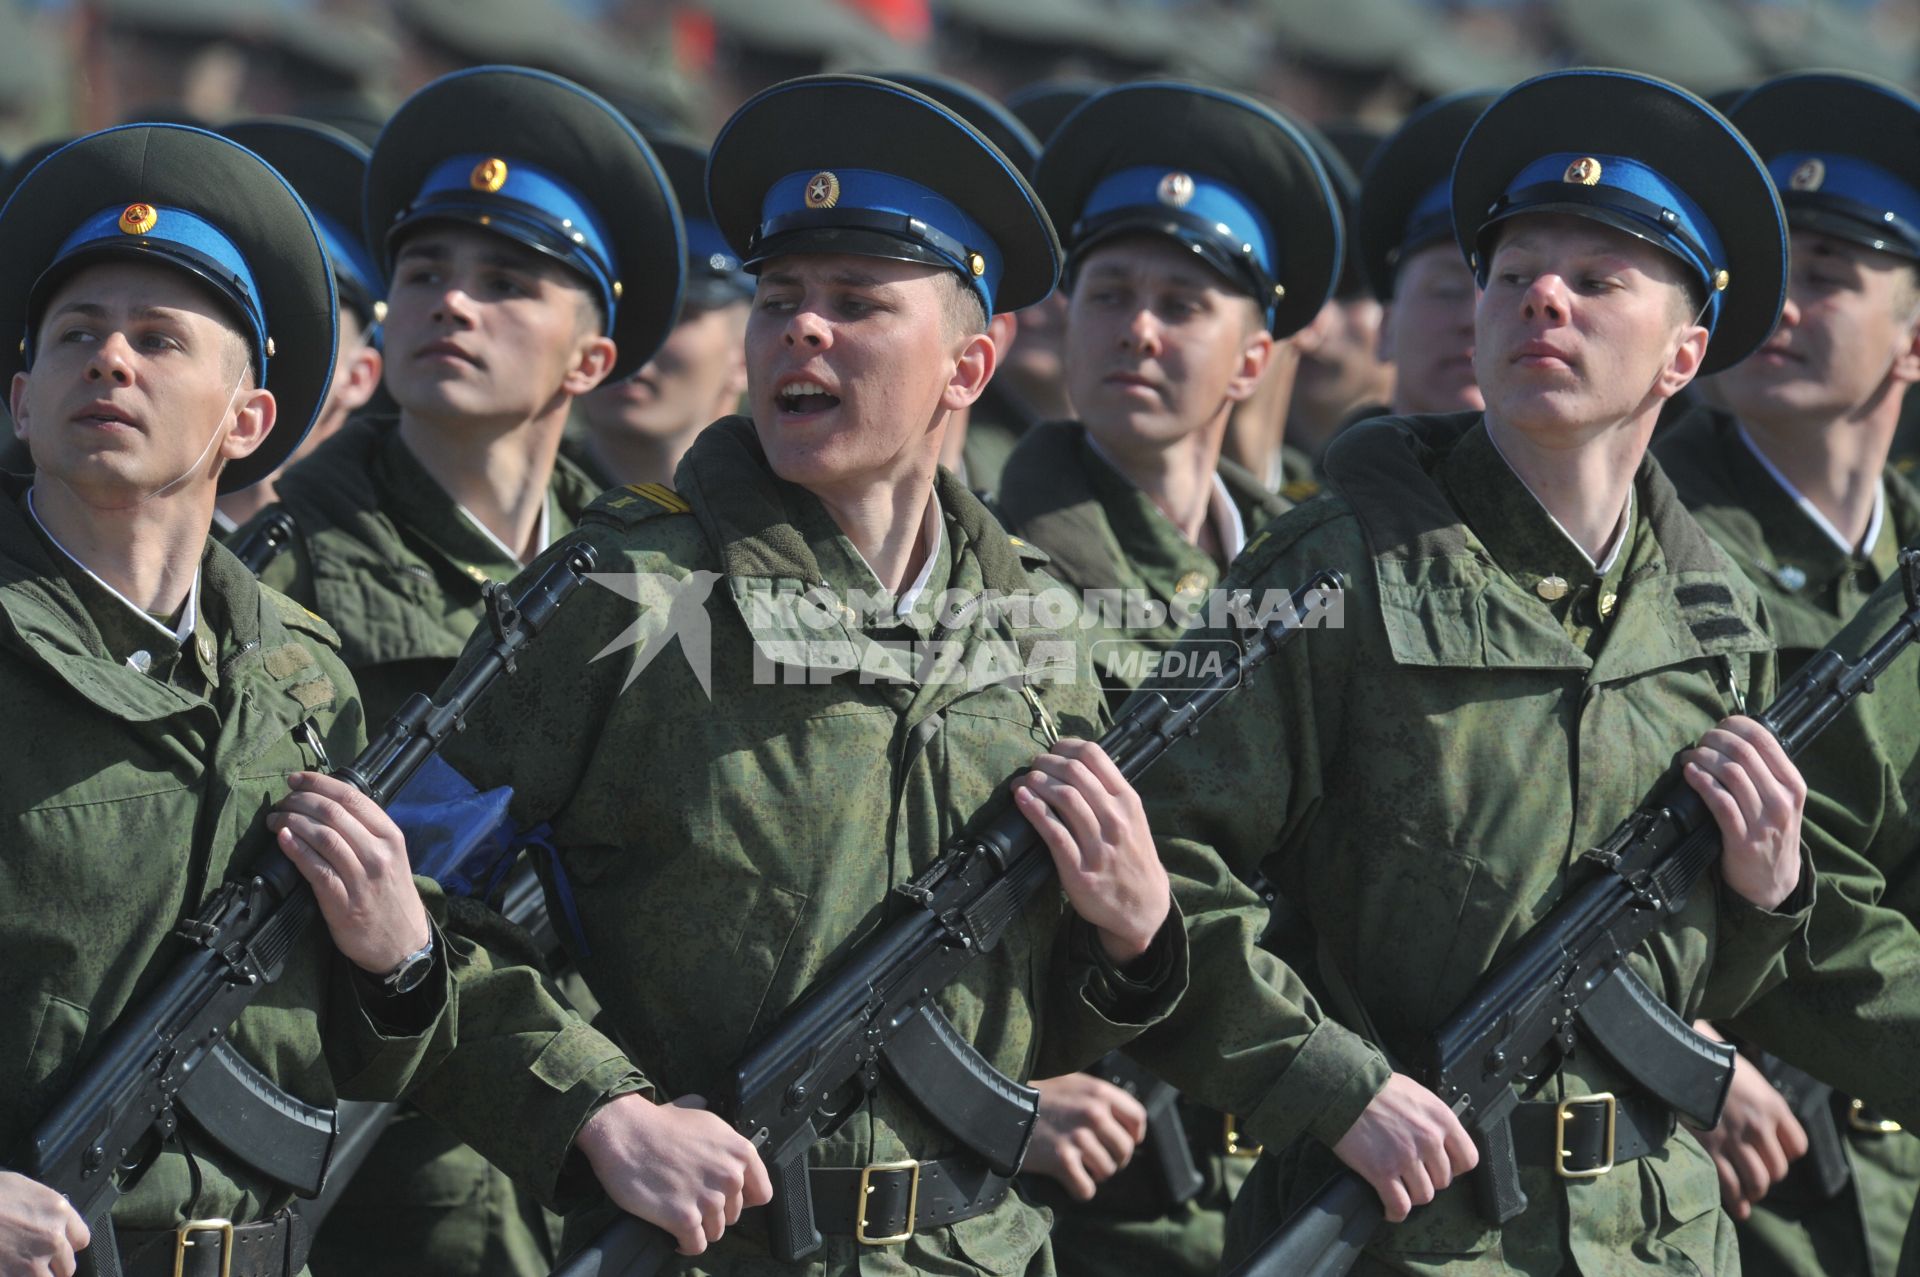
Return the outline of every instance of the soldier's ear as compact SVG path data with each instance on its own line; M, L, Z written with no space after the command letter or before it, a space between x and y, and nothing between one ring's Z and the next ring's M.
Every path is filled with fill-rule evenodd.
M15 437L24 440L28 438L28 417L26 405L26 391L29 379L28 374L24 372L14 374L10 389L10 410Z

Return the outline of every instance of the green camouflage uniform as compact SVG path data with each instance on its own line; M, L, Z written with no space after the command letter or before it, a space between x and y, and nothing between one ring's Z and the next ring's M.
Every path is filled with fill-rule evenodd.
M972 407L962 453L963 479L971 491L992 495L999 493L1009 460L1034 423L1007 393L990 385Z
M1090 631L1096 667L1117 704L1145 677L1144 658L1166 652L1185 629L1182 609L1198 609L1204 618L1207 597L1222 575L1222 565L1186 539L1150 498L1095 451L1082 424L1057 421L1033 428L1013 451L997 502L1006 526L1047 553L1050 573L1077 591L1120 592L1157 608L1165 616L1152 626L1127 626L1127 615L1106 615ZM1269 492L1244 469L1223 458L1217 470L1249 536L1287 508L1289 503Z
M15 1148L91 1057L118 1016L146 995L182 952L172 933L223 881L242 876L273 844L265 822L293 771L347 763L365 742L365 722L331 627L291 601L259 585L228 552L211 542L203 556L193 636L177 646L55 548L26 513L22 483L10 481L0 508L0 703L14 723L51 725L48 735L12 752L0 774L7 816L0 884L8 921L0 931L0 1062L0 1147ZM566 1021L526 970L491 972L484 954L438 930L443 911L433 884L422 882L444 961L421 993L404 998L404 1030L379 1019L397 1006L366 994L317 922L291 956L285 973L237 1019L231 1041L287 1092L325 1106L338 1096L386 1100L453 1049L456 1018L477 1036L472 1064L492 1060L497 1047L591 1059L600 1070L577 1069L589 1087L551 1103L553 1142L474 1121L491 1149L558 1166L571 1136L561 1133L627 1073L607 1044L580 1024L555 1034ZM188 1219L260 1220L288 1204L291 1194L190 1131L191 1161L173 1141L113 1210L119 1231L169 1229ZM144 674L128 664L144 651L150 663Z
M1866 695L1805 752L1798 762L1809 786L1806 837L1821 876L1821 895L1809 928L1809 950L1789 952L1788 981L1733 1021L1735 1029L1837 1088L1864 1099L1911 1130L1920 1126L1920 1075L1908 1065L1920 1045L1920 937L1914 929L1920 910L1920 719L1920 652L1909 649ZM1865 604L1832 644L1848 657L1858 656L1906 606L1899 582L1889 582ZM1908 1259L1897 1271L1918 1271Z
M1826 644L1881 584L1897 575L1898 549L1920 541L1920 492L1898 474L1885 477L1886 512L1877 538L1866 554L1843 552L1779 484L1743 440L1731 415L1704 408L1688 416L1661 439L1654 451L1688 509L1752 581L1767 605L1770 625L1779 647L1782 674L1789 675Z
M340 632L343 656L362 688L371 722L381 722L414 691L431 692L451 669L467 639L484 616L480 588L487 580L509 581L521 568L465 516L403 443L392 425L358 420L276 480L276 501L295 518L298 530L291 546L262 571L261 580L323 615ZM600 489L570 462L557 460L549 488L550 536L560 540ZM236 534L235 544L260 522L258 518Z
M1765 600L1779 647L1783 675L1790 675L1830 641L1877 587L1896 578L1899 548L1920 542L1920 493L1896 473L1885 478L1885 517L1867 554L1843 552L1776 481L1739 434L1734 417L1704 408L1684 420L1662 439L1657 454L1690 511L1748 575ZM1744 1270L1749 1274L1818 1277L1836 1271L1890 1277L1920 1188L1920 1139L1864 1121L1841 1096L1838 1126L1853 1176L1847 1186L1831 1198L1822 1197L1805 1168L1758 1202L1749 1221L1738 1226ZM1817 937L1824 928L1818 912L1809 927ZM1783 1004L1792 998L1785 989L1772 997Z
M1563 896L1577 861L1648 794L1679 752L1742 703L1762 705L1774 689L1774 663L1753 590L1686 514L1656 464L1644 462L1635 479L1632 523L1616 562L1600 576L1501 459L1477 414L1391 419L1346 433L1327 456L1329 495L1286 514L1246 549L1225 584L1263 593L1293 588L1323 566L1347 574L1343 628L1307 632L1207 722L1195 745L1147 775L1141 790L1160 841L1188 927L1196 976L1180 1007L1129 1049L1160 1076L1228 1112L1270 1150L1239 1195L1229 1226L1229 1258L1269 1230L1335 1169L1331 1150L1389 1076L1380 1047L1405 1062L1487 969ZM1369 1248L1356 1272L1737 1272L1734 1242L1710 1159L1684 1132L1652 1154L1590 1181L1557 1181L1543 1147L1520 1153L1530 1212L1501 1229L1479 1215L1471 1182L1457 1183ZM1803 924L1811 872L1781 913L1758 910L1711 880L1631 960L1636 973L1684 1015L1732 1015L1780 975L1779 951ZM1300 917L1278 943L1301 958L1312 986L1253 945L1267 911L1240 882L1262 872ZM1592 1051L1579 1052L1536 1097L1551 1100L1631 1085Z
M388 423L354 422L276 481L276 500L297 522L293 543L261 572L261 579L323 615L340 632L342 657L363 690L371 721L382 722L414 692L432 692L450 671L467 640L484 619L482 584L509 581L521 568L456 507ZM335 1206L315 1247L313 1265L325 1277L471 1277L478 1274L544 1277L552 1265L558 1223L496 1167L412 1109L402 1111ZM557 459L549 491L550 534L555 540L566 534L599 488L570 462ZM235 535L235 543L272 512L271 507Z
M584 516L581 531L607 577L557 619L504 698L489 702L448 758L479 786L512 784L517 822L549 822L582 929L568 944L607 1016L661 1097L713 1092L733 1058L839 958L850 938L878 926L892 889L920 871L986 801L1060 731L1095 736L1103 707L1072 631L1012 630L1013 621L970 608L950 637L970 671L995 644L1066 655L1073 682L873 682L846 673L846 658L875 659L874 640L923 638L939 631L933 603L943 591L1024 591L1037 554L1013 541L959 482L942 472L936 488L946 522L921 601L896 625L890 608L866 630L853 613L825 610L816 629L784 612L810 586L875 594L880 586L813 496L770 473L748 420L728 417L702 434L678 471L680 494L610 491ZM1185 935L1176 920L1160 935L1141 983L1122 978L1058 892L1042 892L996 950L936 998L961 1035L1010 1077L1049 1076L1087 1064L1163 1014L1185 986ZM737 1274L1048 1274L1047 1217L1011 1195L985 1214L947 1226L926 1225L901 1247L865 1247L833 1234L812 1262L785 1265L769 1257L763 1227L750 1217L698 1260L679 1259L675 1272ZM813 1153L814 1166L849 1166L956 1154L959 1146L884 1079L871 1103ZM695 589L700 623L664 645L665 589ZM569 1245L607 1221L592 1213L569 1221ZM694 668L710 649L710 696Z
M1091 630L1096 666L1116 705L1141 681L1140 656L1169 650L1183 628L1173 609L1177 602L1201 608L1222 574L1221 565L1187 540L1153 502L1091 447L1084 427L1071 421L1037 425L1015 447L1000 489L999 508L1009 528L1049 554L1049 572L1076 590L1129 591L1168 610L1165 621L1146 630L1102 626ZM1113 1194L1077 1203L1048 1183L1029 1176L1024 1188L1055 1211L1055 1261L1065 1277L1097 1277L1126 1272L1211 1277L1219 1263L1227 1210L1251 1162L1247 1157L1226 1155L1223 1114L1183 1101L1181 1115L1205 1184L1196 1198L1146 1218L1132 1203L1124 1214L1109 1206ZM1242 468L1223 458L1218 473L1249 535L1290 507ZM1125 1175L1146 1178L1150 1154L1142 1147Z

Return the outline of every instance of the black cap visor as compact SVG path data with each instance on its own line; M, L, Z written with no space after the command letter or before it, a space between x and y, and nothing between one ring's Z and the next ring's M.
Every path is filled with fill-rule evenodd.
M1817 232L1852 244L1897 256L1920 263L1920 228L1887 222L1882 212L1864 204L1793 192L1782 192L1789 228Z
M1159 236L1187 248L1233 289L1250 297L1265 315L1276 299L1276 283L1239 245L1220 235L1210 222L1172 208L1153 210L1129 208L1074 227L1074 245L1066 265L1069 287L1084 263L1096 249L1122 239L1137 236Z

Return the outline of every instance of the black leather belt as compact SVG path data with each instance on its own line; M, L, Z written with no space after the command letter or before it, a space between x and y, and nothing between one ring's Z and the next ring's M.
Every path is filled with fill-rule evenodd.
M118 1230L118 1238L125 1277L290 1277L303 1269L311 1241L310 1231L296 1211L290 1208L258 1223L235 1225L220 1219L192 1221L172 1230Z
M1511 1119L1516 1156L1520 1166L1547 1166L1563 1179L1599 1178L1618 1164L1641 1158L1663 1147L1676 1128L1672 1110L1649 1099L1601 1093L1552 1101L1519 1103Z
M942 1226L985 1213L1003 1200L1011 1182L970 1159L950 1158L930 1161L882 1163L863 1168L810 1168L816 1225L823 1234L853 1235L863 1245L884 1245L904 1242L918 1230Z

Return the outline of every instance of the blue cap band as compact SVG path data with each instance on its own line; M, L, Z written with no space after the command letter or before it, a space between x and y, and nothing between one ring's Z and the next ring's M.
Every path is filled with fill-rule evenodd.
M368 303L379 300L384 294L379 272L361 237L334 217L318 209L310 208L320 240L337 278L347 287L344 291L358 291Z
M397 221L395 229L434 217L465 214L460 221L486 220L481 224L555 257L586 276L598 295L609 331L613 325L618 299L619 263L615 259L605 224L588 202L567 183L532 164L514 158L469 154L449 158L431 169L417 196ZM387 255L390 270L396 246L389 231Z
M1453 236L1451 208L1451 177L1436 182L1415 204L1408 217L1395 258L1437 239L1444 239L1451 243Z
M107 252L152 252L172 261L212 286L238 309L245 321L259 384L264 387L268 362L266 325L254 276L241 252L223 232L197 214L171 206L117 205L90 216L63 242L40 277L43 281L71 259ZM33 331L39 315L31 315L26 352L29 367L33 357ZM38 295L42 286L36 282L33 292Z
M1490 221L1535 207L1584 205L1609 214L1607 219L1669 252L1686 264L1705 288L1708 298L1704 321L1710 332L1717 322L1723 294L1716 280L1727 259L1721 239L1701 208L1674 183L1646 165L1628 157L1567 152L1545 156L1525 166L1508 185L1506 193L1491 212ZM1597 165L1599 172L1594 181L1583 180L1579 175L1588 165ZM1477 271L1483 283L1488 262L1480 260Z
M758 246L790 231L836 229L878 232L928 249L972 285L989 315L995 314L994 301L1004 266L1001 251L983 228L956 205L932 189L893 174L865 169L795 172L775 181L762 202L761 222L754 235L749 266L767 259Z
M754 280L745 271L715 223L702 219L687 219L684 223L688 249L690 283L701 279L726 283L736 288L745 296L751 296L755 289Z
M1882 167L1848 154L1790 152L1769 157L1767 166L1790 216L1796 208L1818 209L1838 213L1878 231L1880 237L1897 243L1909 255L1920 255L1920 191Z
M1164 166L1138 166L1114 172L1100 181L1089 194L1072 235L1077 244L1082 230L1117 213L1136 211L1181 215L1211 229L1211 236L1251 259L1270 281L1278 276L1277 243L1269 224L1246 196L1231 186L1204 175L1178 173ZM1172 177L1186 178L1173 191L1186 197L1177 199L1162 197ZM1269 295L1258 298L1264 303L1269 300Z

